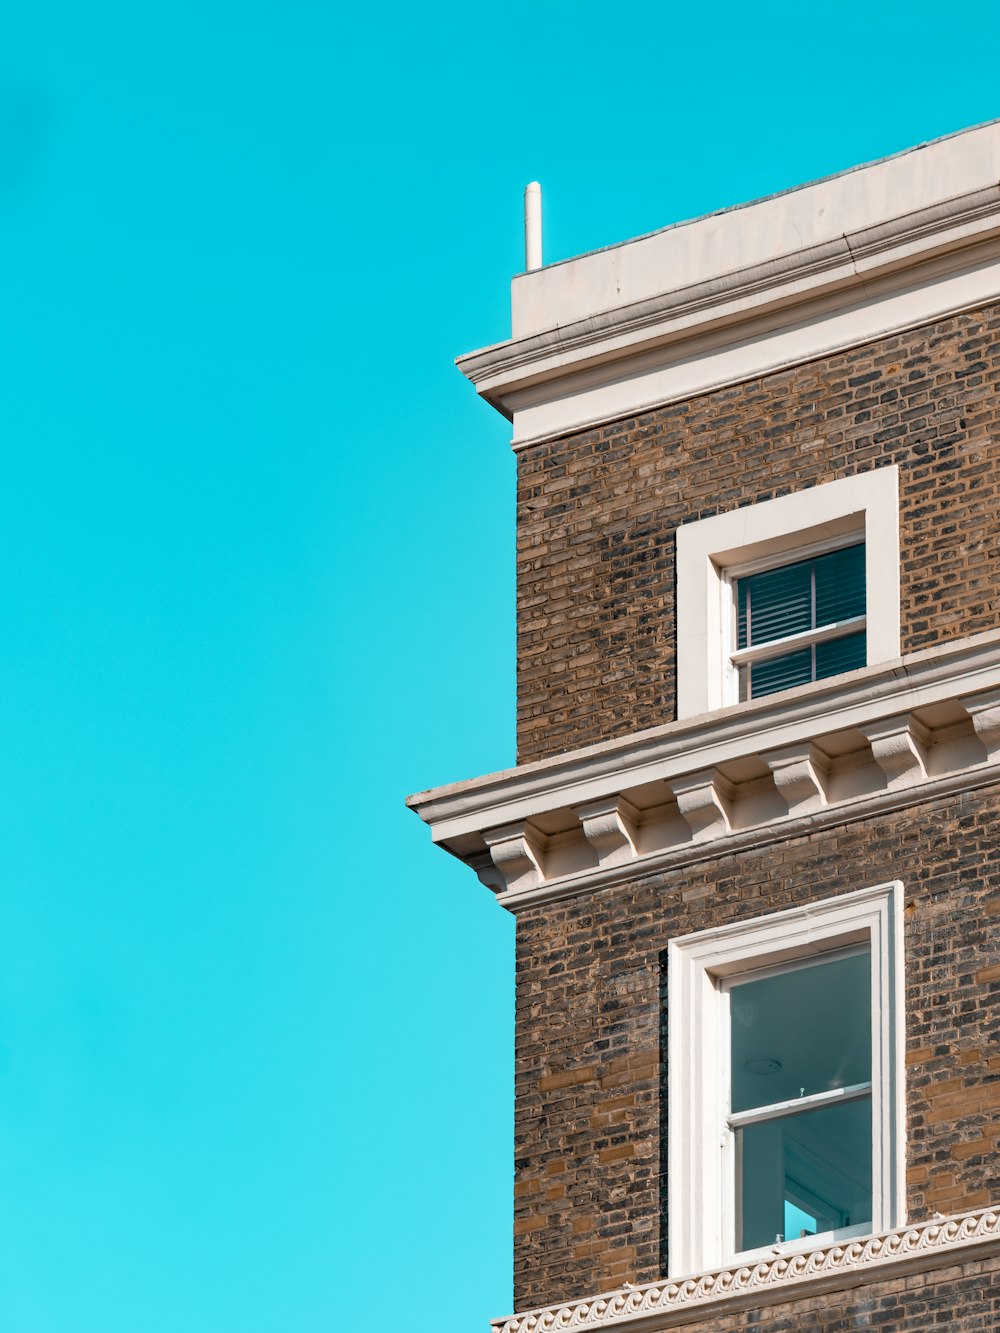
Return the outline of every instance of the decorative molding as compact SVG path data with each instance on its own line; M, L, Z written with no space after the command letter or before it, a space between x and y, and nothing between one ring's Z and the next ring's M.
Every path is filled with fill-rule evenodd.
M758 263L732 269L704 281L665 291L646 299L600 311L571 322L457 357L457 366L485 397L503 412L500 388L507 391L525 375L534 379L546 369L564 369L570 358L576 365L588 364L612 336L619 348L648 340L650 332L662 332L664 325L683 328L738 311L748 302L756 304L776 300L791 285L797 290L827 289L831 280L857 280L863 267L870 274L897 251L920 254L937 253L958 239L979 238L1000 228L1000 186L994 185L892 218L879 227L865 228Z
M586 838L597 856L599 866L610 866L630 862L637 854L637 826L641 817L639 811L620 794L576 808L574 812L580 821Z
M860 729L870 743L875 762L884 774L889 790L908 785L927 777L928 752L932 741L932 733L910 713L881 720Z
M542 879L542 850L539 840L527 822L522 820L507 826L485 831L483 836L495 867L499 873L506 890L515 892L529 890L535 887Z
M884 254L881 266L868 271L846 256L839 268L825 274L826 281L793 279L739 295L738 274L725 276L737 284L737 297L697 314L666 312L657 323L647 319L640 332L612 330L599 342L588 344L586 356L557 348L510 368L485 373L476 387L486 399L512 421L514 451L555 438L844 351L876 339L992 304L1000 297L1000 210L997 206L989 231L978 225L971 234L959 228L950 248L942 243L927 253ZM458 365L471 377L471 369L462 358ZM492 356L496 348L473 356Z
M483 397L512 421L515 449L766 374L986 304L1000 298L1000 124L994 122L790 191L679 224L517 276L512 285L512 339L458 358L459 367Z
M809 743L784 748L763 754L761 758L771 773L777 791L785 802L790 816L806 815L828 803L827 785L830 773L829 760L816 745Z
M513 416L512 448L517 452L542 443L790 369L910 330L991 306L1000 301L1000 236L905 269L897 268L870 276L862 272L819 294L788 293L784 299L758 309L735 311L729 321L712 322L684 337L663 337L624 356L606 358L582 369L540 380L504 396L504 414Z
M741 1266L734 1265L695 1275L629 1287L577 1301L492 1320L493 1333L554 1333L558 1330L585 1328L604 1329L656 1330L722 1314L729 1309L770 1300L786 1300L901 1276L907 1273L1000 1253L1000 1210L993 1207L897 1229L855 1241L841 1242L803 1251L775 1253L775 1257Z
M730 831L735 790L717 769L682 776L671 783L671 789L681 816L689 827L692 840L701 842Z
M962 703L971 717L977 737L983 744L991 761L1000 759L1000 688L964 698Z
M409 804L431 826L435 841L471 866L509 910L602 888L624 879L795 836L960 790L1000 781L1000 630L871 668L502 773L410 797Z

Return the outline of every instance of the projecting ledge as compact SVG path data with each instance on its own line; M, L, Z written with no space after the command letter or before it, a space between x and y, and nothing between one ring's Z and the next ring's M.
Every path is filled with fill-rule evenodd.
M792 1252L784 1247L772 1257L748 1264L616 1290L567 1303L492 1320L494 1333L549 1333L568 1328L624 1330L649 1332L714 1319L733 1309L754 1308L880 1281L890 1281L911 1273L990 1258L1000 1252L1000 1212L991 1208L929 1221L862 1239Z
M409 804L432 828L435 841L471 866L507 907L587 891L620 879L916 801L954 789L1000 780L1000 632L992 632L803 688L411 798Z

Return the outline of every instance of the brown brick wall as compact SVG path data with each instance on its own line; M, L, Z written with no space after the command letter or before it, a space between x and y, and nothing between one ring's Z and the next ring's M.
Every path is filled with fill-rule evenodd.
M997 557L1000 492L1000 306L883 339L865 347L522 451L518 461L518 747L520 763L673 720L675 713L674 531L680 524L895 461L901 470L901 615L904 652L997 625L997 594L988 570Z
M754 917L899 877L906 889L907 1114L908 1206L912 1220L980 1206L997 1198L1000 1091L1000 1028L996 1002L1000 987L1000 866L995 849L1000 787L938 799L909 809L524 911L517 920L515 1308L522 1309L659 1277L667 1271L666 1188L665 948L670 939L729 920Z

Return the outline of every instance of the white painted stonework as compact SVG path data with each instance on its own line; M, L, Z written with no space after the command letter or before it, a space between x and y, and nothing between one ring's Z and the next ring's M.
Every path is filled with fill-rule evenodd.
M1000 631L992 631L840 676L488 776L414 795L407 802L430 827L435 841L469 865L509 909L601 888L639 875L794 836L958 790L968 790L1000 781Z
M760 1306L903 1277L911 1273L984 1259L1000 1253L1000 1212L994 1207L900 1228L857 1241L811 1248L742 1266L712 1270L683 1277L626 1288L491 1321L494 1333L549 1333L569 1329L618 1329L648 1333L722 1315L734 1310Z
M1000 122L993 122L788 192L658 231L646 236L518 276L512 284L512 340L459 358L459 366L483 396L513 421L515 448L793 365L1000 298Z
M676 286L679 274L687 281L704 281L780 259L784 255L839 241L851 233L867 233L890 217L905 216L1000 182L1000 122L947 136L902 153L802 186L661 230L516 277L512 289L512 325L514 338L522 338L639 302Z

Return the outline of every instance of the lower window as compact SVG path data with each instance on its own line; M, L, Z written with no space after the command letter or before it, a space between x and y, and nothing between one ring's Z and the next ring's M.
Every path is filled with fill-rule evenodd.
M870 1230L872 1219L872 1020L869 948L832 953L785 968L765 969L723 984L723 1042L728 1038L730 1078L727 1124L736 1252L742 1252L823 1234Z
M763 1252L797 1248L893 1227L903 1222L902 934L901 885L893 882L754 920L729 924L671 942L668 953L669 1106L669 1241L671 1274L696 1272Z

